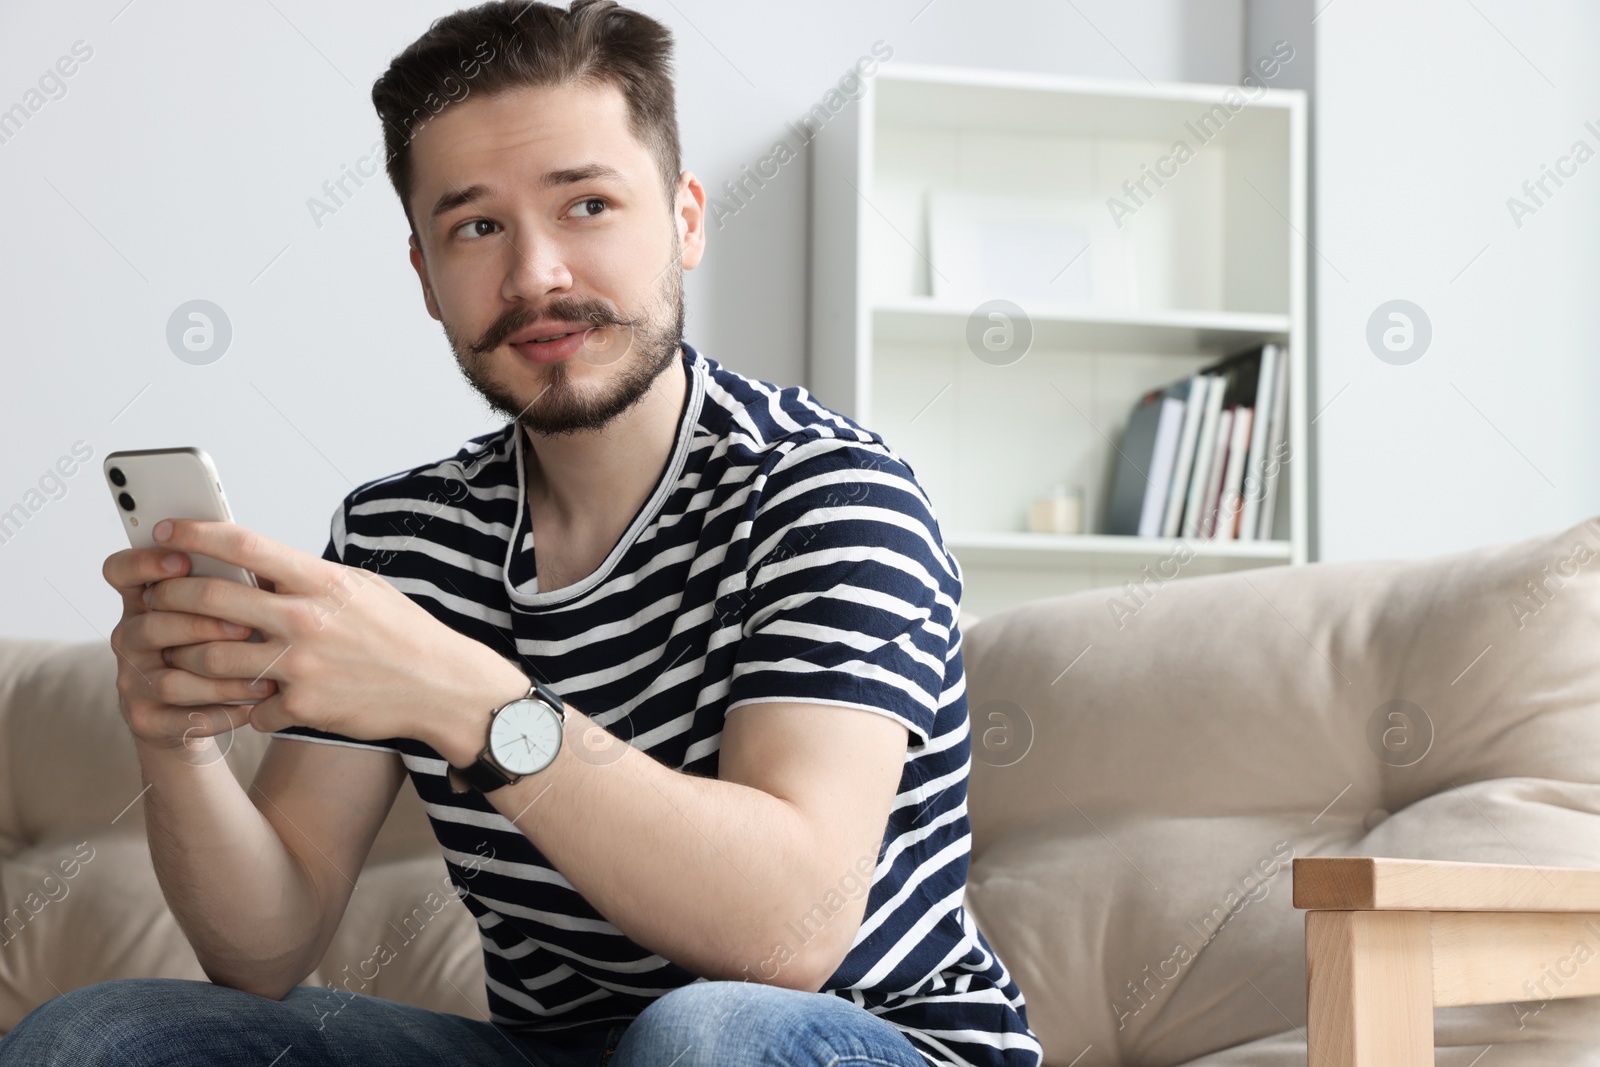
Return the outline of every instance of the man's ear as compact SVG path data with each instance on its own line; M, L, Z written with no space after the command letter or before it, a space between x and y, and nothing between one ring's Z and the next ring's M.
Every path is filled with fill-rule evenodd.
M426 309L435 320L442 320L428 275L426 263L416 239L414 232L409 238L410 258L412 264L418 275L422 287Z
M683 269L690 270L697 266L704 253L706 240L705 221L705 191L700 181L690 170L681 172L675 198L674 221L683 250Z

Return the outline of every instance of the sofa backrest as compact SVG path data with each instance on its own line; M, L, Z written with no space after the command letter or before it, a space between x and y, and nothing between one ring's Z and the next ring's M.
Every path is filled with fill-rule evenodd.
M975 756L968 794L974 841L967 902L979 925L1021 986L1050 1063L1065 1063L1092 1044L1080 1067L1101 1063L1175 1064L1305 1022L1303 914L1291 908L1289 863L1294 856L1352 854L1600 867L1600 517L1560 532L1428 559L1330 563L1243 571L1176 581L1153 571L1133 585L1032 602L983 619L963 635Z

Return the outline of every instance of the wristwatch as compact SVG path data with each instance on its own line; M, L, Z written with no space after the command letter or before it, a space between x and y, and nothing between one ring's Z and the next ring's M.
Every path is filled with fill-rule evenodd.
M524 776L538 772L553 762L561 746L565 721L565 709L563 700L541 681L533 680L526 695L499 707L491 713L487 744L474 762L465 768L448 765L447 775L454 793L462 793L474 788L485 793L517 782Z

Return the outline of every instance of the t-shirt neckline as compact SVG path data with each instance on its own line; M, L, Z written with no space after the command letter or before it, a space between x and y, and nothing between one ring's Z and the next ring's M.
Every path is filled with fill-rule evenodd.
M521 608L543 608L559 605L583 597L605 581L646 529L655 522L681 477L704 404L706 367L699 353L688 342L679 342L683 352L676 365L688 370L688 392L678 422L673 449L653 490L619 540L598 567L577 582L548 592L529 592L514 584L512 576L518 548L528 533L529 515L524 457L525 437L519 423L511 424L514 441L511 457L517 474L516 517L508 542L503 567L503 583L513 606Z

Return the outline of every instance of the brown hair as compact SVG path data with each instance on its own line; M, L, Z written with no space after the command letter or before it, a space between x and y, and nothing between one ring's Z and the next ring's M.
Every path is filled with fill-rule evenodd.
M477 93L490 97L522 88L573 84L618 86L626 101L630 133L649 149L658 165L668 204L672 203L681 168L681 151L675 111L671 31L657 20L609 0L575 0L567 11L547 3L494 0L436 19L425 33L398 55L373 85L372 100L382 123L386 150L386 170L415 233L409 198L415 176L409 146L418 128L449 105Z

